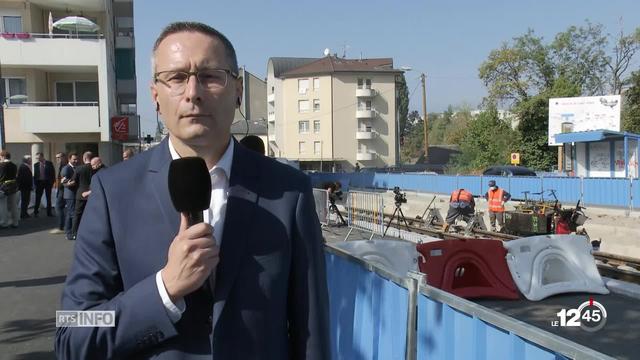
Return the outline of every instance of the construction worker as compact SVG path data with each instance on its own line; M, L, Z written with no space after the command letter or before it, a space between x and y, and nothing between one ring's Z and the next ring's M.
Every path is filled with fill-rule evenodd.
M464 189L460 188L452 192L449 202L449 207L446 219L446 223L444 226L444 231L447 231L450 225L453 225L458 217L462 217L465 222L469 222L475 211L475 202L472 194Z
M489 188L487 192L484 197L488 201L489 219L490 219L491 231L496 231L496 219L501 230L504 224L504 212L505 210L504 203L510 200L511 196L508 192L498 187L495 180L490 180L488 184Z

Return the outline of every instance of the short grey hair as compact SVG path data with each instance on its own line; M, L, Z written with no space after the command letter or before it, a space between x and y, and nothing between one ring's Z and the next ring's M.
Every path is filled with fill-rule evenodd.
M155 75L156 69L155 58L156 52L161 42L169 36L176 33L185 32L195 32L210 36L221 41L224 47L228 64L231 68L229 70L233 72L237 75L239 71L236 53L232 44L226 36L217 30L210 26L199 22L192 22L184 21L182 22L174 22L165 27L156 40L153 47L151 58L151 62L152 80Z

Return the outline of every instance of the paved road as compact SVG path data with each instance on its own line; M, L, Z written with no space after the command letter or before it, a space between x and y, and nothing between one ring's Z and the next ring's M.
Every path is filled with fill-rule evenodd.
M55 359L53 352L53 343L55 331L55 311L59 308L60 296L64 281L70 265L74 242L66 240L63 235L50 235L49 230L55 227L56 218L41 217L22 221L19 228L0 230L0 358L5 359Z

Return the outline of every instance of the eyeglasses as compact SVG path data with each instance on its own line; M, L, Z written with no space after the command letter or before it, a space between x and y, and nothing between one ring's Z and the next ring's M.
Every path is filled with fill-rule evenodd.
M168 87L171 95L180 95L184 94L188 82L192 75L195 76L201 87L210 91L217 91L221 90L227 86L229 77L230 76L234 79L238 79L238 74L226 69L204 69L192 72L178 71L162 71L154 74L154 82L159 82Z

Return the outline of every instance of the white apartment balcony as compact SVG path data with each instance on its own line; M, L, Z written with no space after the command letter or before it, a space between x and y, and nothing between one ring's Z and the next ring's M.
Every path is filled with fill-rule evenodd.
M377 93L376 90L372 89L356 89L356 97L372 97L376 96Z
M67 35L58 35L22 33L15 36L4 34L0 38L0 61L5 67L14 65L22 67L83 66L97 67L105 63L106 45L105 39L100 35L81 35L74 37Z
M376 156L376 152L372 150L367 150L369 151L362 151L357 152L356 156L356 160L359 161L369 161L374 160L375 156Z
M269 112L268 115L268 122L274 123L276 119L275 112Z
M269 94L267 99L268 101L268 103L274 103L275 101L275 94Z
M100 124L99 108L97 102L80 102L74 103L52 102L28 102L18 107L23 131L30 133L97 133L101 132L101 127L109 125L107 124Z
M376 135L376 133L369 128L370 129L358 129L356 132L356 139L359 140L364 140L373 139Z
M375 117L375 110L373 109L357 109L356 112L356 118L371 118Z

